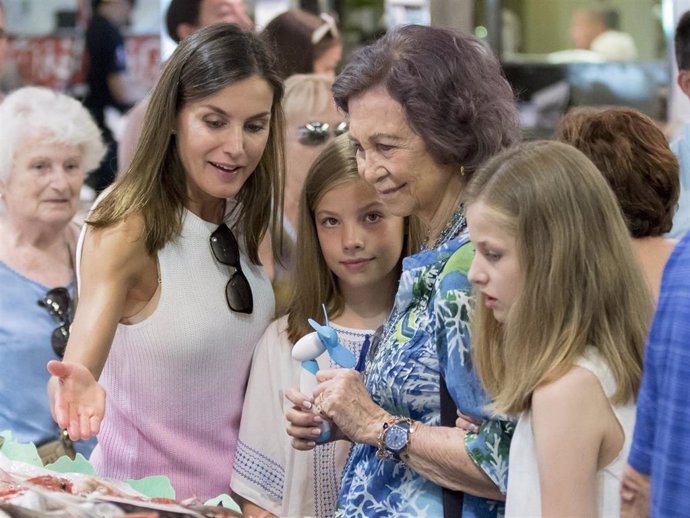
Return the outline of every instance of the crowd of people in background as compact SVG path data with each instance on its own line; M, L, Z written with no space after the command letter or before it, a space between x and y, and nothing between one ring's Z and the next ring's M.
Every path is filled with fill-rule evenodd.
M36 446L44 462L82 452L101 476L122 480L165 474L180 498L208 499L230 491L247 516L388 517L684 516L690 503L690 407L686 401L690 364L689 129L670 145L658 122L627 107L578 107L565 114L551 140L522 142L516 98L494 53L480 39L448 28L402 25L344 58L338 23L331 15L290 8L257 33L242 0L171 0L165 15L166 30L177 45L150 93L136 104L128 92L122 27L131 16L134 0L94 0L85 45L89 58L88 93L82 101L44 87L24 86L0 99L0 429ZM355 360L353 369L325 353L311 364L293 359L293 346L323 323ZM576 47L592 49L612 33L603 20L584 10L572 19ZM690 11L680 18L675 35L679 87L690 97ZM128 114L119 143L105 118L108 106ZM84 184L99 195L80 216ZM0 63L6 46L3 5L0 1ZM306 369L316 381L307 394L300 387Z

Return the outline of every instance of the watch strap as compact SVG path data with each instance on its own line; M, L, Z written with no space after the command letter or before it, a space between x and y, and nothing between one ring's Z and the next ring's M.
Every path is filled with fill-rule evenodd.
M409 457L407 451L409 447L410 436L414 430L415 421L407 417L396 416L383 423L382 428L377 439L377 450L376 455L377 459L392 459L406 463ZM402 425L407 428L407 443L401 451L396 452L391 450L386 446L385 439L387 433L394 425Z

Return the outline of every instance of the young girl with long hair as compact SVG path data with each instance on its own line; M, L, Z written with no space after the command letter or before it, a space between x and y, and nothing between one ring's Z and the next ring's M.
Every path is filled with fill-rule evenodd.
M376 191L358 176L356 160L347 135L342 135L327 145L310 168L301 196L293 287L287 315L271 324L256 348L244 405L237 453L231 485L234 492L244 500L243 512L257 511L258 506L278 516L334 516L342 469L349 449L349 443L340 441L319 445L311 452L299 452L293 449L286 433L285 411L292 405L282 396L288 389L299 385L300 363L291 358L291 349L298 339L313 331L306 321L309 317L323 323L323 303L341 343L357 357L389 313L397 287L402 255L412 243L405 236L406 220L391 214L377 198ZM320 369L335 367L326 354L318 358Z
M493 158L472 180L464 193L469 232L476 251L468 276L478 293L472 321L474 361L483 384L492 396L495 413L519 416L510 451L506 517L618 517L620 477L629 448L635 413L635 399L640 383L644 342L651 316L652 300L631 248L630 238L614 195L598 169L582 153L571 146L555 142L533 142L517 146Z

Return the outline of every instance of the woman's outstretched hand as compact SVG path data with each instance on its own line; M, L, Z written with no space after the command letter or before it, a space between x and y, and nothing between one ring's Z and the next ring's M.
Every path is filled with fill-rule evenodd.
M48 386L52 416L60 428L68 431L70 437L73 441L90 438L99 432L105 409L105 392L88 369L81 364L54 360L47 363L47 368L52 376Z

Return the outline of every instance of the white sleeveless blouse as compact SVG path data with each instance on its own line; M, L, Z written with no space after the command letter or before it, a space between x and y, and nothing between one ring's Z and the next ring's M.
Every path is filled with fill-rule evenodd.
M510 449L507 497L505 518L538 518L542 516L541 508L540 483L534 437L531 422L531 411L521 414L516 427ZM636 404L632 402L623 405L612 405L613 410L625 434L624 445L615 459L597 473L597 518L619 518L619 490L622 473L630 448L635 419ZM598 378L607 397L611 397L615 391L615 381L609 367L603 360L596 348L590 346L585 350L585 355L576 362L578 366L588 369ZM562 448L568 448L568 444L563 444Z

